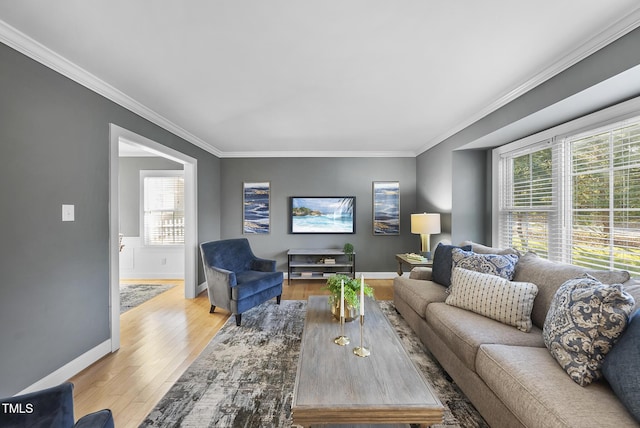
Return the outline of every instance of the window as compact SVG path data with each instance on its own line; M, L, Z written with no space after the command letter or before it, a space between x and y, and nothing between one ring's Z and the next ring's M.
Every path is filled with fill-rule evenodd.
M184 245L184 180L183 171L155 171L141 171L142 221L142 227L145 245Z
M512 246L522 251L533 251L549 259L597 269L625 269L636 275L640 274L640 117L583 133L551 138L545 141L502 152L499 158L499 203L498 238L500 246Z

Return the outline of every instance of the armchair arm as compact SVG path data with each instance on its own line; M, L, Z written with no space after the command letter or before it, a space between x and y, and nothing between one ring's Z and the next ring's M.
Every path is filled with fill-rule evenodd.
M81 418L75 423L74 428L114 428L114 422L112 414L110 410L106 409L91 413L86 415Z
M266 272L276 272L276 260L271 260L260 258L256 258L252 260L251 269L252 270Z
M212 266L206 266L206 276L209 288L216 284L216 283L220 285L227 285L230 287L237 285L236 275L235 272L220 268Z

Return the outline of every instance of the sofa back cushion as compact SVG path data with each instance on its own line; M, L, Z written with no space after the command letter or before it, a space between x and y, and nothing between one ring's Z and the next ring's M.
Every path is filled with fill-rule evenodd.
M498 255L514 254L519 256L521 255L519 251L513 248L503 248L491 247L471 241L463 241L459 246L471 246L470 251L481 254L500 254Z
M547 313L556 292L560 286L568 280L582 276L587 273L603 283L608 284L624 283L630 279L629 273L625 271L606 271L592 270L577 266L549 261L532 252L528 252L521 257L517 263L513 280L520 282L530 282L537 285L538 290L531 316L533 324L543 329Z

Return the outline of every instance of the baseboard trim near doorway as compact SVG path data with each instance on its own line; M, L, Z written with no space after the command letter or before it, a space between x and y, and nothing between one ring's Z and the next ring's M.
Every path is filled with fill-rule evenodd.
M48 375L36 382L17 394L20 395L52 387L60 384L68 380L100 359L111 352L111 340L108 339Z

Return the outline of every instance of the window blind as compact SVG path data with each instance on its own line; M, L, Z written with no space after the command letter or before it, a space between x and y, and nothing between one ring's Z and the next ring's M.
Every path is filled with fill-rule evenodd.
M184 244L184 179L181 171L176 173L165 173L159 176L147 175L143 177L143 227L144 241L145 245L179 245ZM155 173L162 174L160 171Z
M571 212L571 226L567 237L573 263L594 268L640 270L640 122L617 124L607 129L600 129L592 134L566 138L571 155L571 188L573 196L567 209Z
M622 269L630 271L632 275L640 275L640 116L632 119L578 134L554 138L502 153L499 159L499 245L513 247L521 251L533 251L548 259L598 269Z

